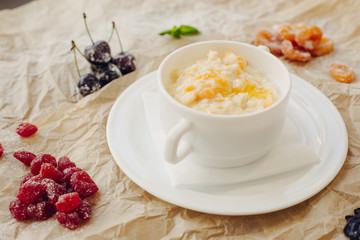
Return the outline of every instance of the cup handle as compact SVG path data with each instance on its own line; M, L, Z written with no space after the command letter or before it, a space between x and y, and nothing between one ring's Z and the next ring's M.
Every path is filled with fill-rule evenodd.
M260 45L257 47L265 51L270 52L270 50L267 46L261 45Z
M181 146L179 149L179 144L180 140L184 134L190 130L191 126L191 122L185 119L181 119L175 126L171 128L166 138L165 145L164 157L166 161L170 163L175 164L181 161L191 153L192 149L191 145L188 144L181 148Z

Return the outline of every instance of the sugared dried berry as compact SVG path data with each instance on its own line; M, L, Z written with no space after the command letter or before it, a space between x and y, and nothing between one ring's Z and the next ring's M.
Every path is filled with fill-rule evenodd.
M31 178L32 178L32 175L28 175L24 176L20 183L20 187L21 186Z
M56 168L52 164L48 163L44 163L41 165L40 174L42 178L46 178L53 179L55 182L60 183L63 181L63 174Z
M77 213L75 212L67 213L61 212L57 212L56 214L56 218L60 224L67 228L72 230L76 229L79 225L80 224L80 220Z
M85 171L79 171L74 173L73 173L70 179L70 184L73 189L77 192L78 192L81 198L86 198L92 195L98 191L98 188L96 184L91 178Z
M63 172L63 181L69 184L70 186L70 179L73 174L74 173L80 171L82 171L82 169L75 167L69 167L71 168L66 168Z
M76 211L80 219L85 220L87 220L91 218L92 214L92 207L90 203L85 199L81 201L81 204L74 210Z
M0 157L3 155L4 151L4 149L1 143L0 144Z
M18 151L13 153L13 156L24 164L28 166L30 166L30 165L32 161L36 156L36 155L30 152L26 151Z
M84 96L88 95L100 89L101 87L101 83L99 79L94 75L90 73L82 75L77 85L77 88L80 94Z
M55 204L60 196L66 193L66 189L65 187L61 185L56 183L54 180L45 178L47 179L45 179L42 180L42 185L44 186L45 190L48 200L51 204Z
M32 135L37 132L38 128L33 124L29 123L23 123L19 124L16 130L16 133L19 135L23 137L28 137Z
M64 194L59 197L57 202L55 205L58 211L61 212L70 212L76 208L81 204L81 200L78 193L76 192L72 193L70 193Z
M11 201L9 205L9 209L11 214L15 219L19 220L23 220L28 218L27 212L27 208L28 204L25 203L18 199Z
M92 66L91 69L97 78L100 82L102 87L109 83L113 80L122 76L122 74L118 67L114 64L110 63L104 66L95 66L97 67Z
M76 164L74 162L70 161L70 160L67 156L63 156L58 159L58 170L62 172L67 168L74 167L76 167Z
M20 200L26 203L33 203L41 200L44 192L45 192L45 189L41 183L42 179L39 175L31 178L27 181L19 188L17 196Z
M124 52L117 54L113 59L112 61L120 70L123 75L125 75L136 70L136 66L135 59L134 55L128 52Z
M30 204L28 205L27 209L27 213L29 217L38 220L44 220L50 218L56 211L56 210L52 204L46 201L41 201L41 202Z
M35 175L39 174L41 167L42 164L45 163L49 163L55 166L56 167L57 165L56 158L49 154L40 154L35 158L33 159L30 165L31 172L34 176Z
M85 47L84 54L87 60L91 63L97 65L102 64L104 65L110 62L111 58L111 52L110 47L108 43L102 40L96 42L92 45Z

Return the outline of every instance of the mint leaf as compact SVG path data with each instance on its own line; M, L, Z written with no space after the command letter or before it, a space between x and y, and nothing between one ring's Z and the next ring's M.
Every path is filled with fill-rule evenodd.
M179 28L181 32L182 35L190 35L195 34L200 32L195 28L191 26L187 25L181 25Z
M200 32L195 28L191 26L187 25L182 25L178 27L175 26L171 29L160 32L159 35L165 35L167 34L172 36L175 38L179 39L181 36L182 35L190 35L195 34Z

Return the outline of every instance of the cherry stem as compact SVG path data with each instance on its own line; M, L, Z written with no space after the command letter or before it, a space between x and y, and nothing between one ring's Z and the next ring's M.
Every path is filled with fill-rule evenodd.
M83 13L83 16L86 29L89 36L93 45L94 45L94 42L92 38L89 30L88 27L86 20L86 15L87 14Z
M79 77L80 79L81 77L81 75L79 70L76 54L76 50L75 52L76 46L74 41L71 42L72 44L71 52L72 50L74 54L75 63L76 67Z
M71 50L74 50L74 54L75 54L75 50L79 52L82 56L83 57L85 58L88 63L92 66L96 68L96 65L95 65L88 60L85 56L76 45L74 41L72 39L72 46ZM77 61L76 64L77 66Z
M113 35L114 29L114 27L112 27L112 29L111 34L109 38L108 43L111 41Z
M113 30L115 30L120 46L121 52L122 55L124 53L122 44L120 38L119 34L115 26L115 22L113 20L112 24L113 26Z

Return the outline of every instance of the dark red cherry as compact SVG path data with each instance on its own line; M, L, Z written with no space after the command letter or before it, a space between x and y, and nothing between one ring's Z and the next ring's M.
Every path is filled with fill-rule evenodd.
M101 84L98 78L94 75L90 73L82 75L78 83L77 88L81 95L85 96L98 90L101 88Z
M114 57L112 61L120 70L123 75L125 75L136 70L135 58L134 55L129 52L128 52L124 51L126 52L121 52Z
M92 71L99 80L102 88L104 86L113 80L122 76L122 74L118 67L114 64L110 63L105 66L99 66L91 65L91 69Z
M96 42L92 45L87 46L84 51L84 54L87 60L91 63L97 65L105 65L110 62L111 58L111 52L110 47L108 43L102 40Z

